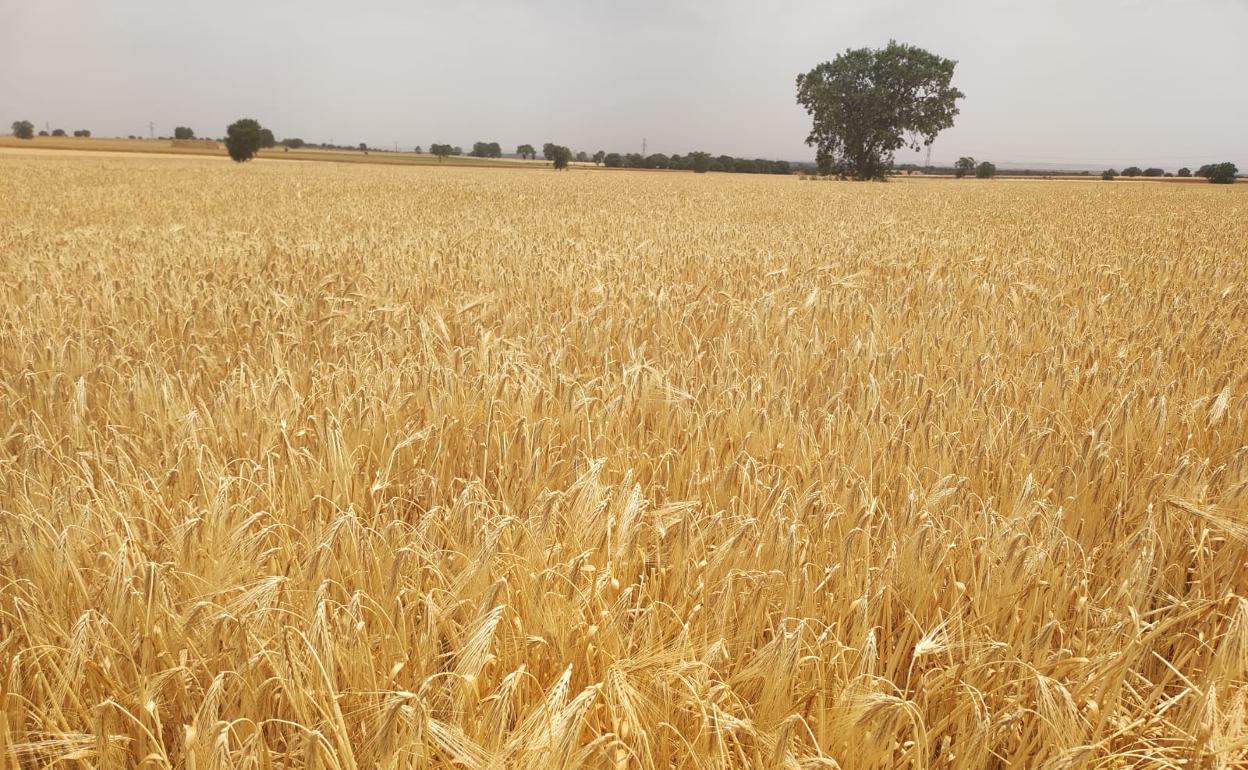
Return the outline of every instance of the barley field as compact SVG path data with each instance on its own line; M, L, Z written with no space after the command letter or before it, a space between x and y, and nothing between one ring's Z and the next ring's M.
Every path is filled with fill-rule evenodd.
M932 180L847 185L736 175L534 172L8 153L0 158L0 752L7 767L352 768L1231 768L1248 762L1248 196L1244 186Z

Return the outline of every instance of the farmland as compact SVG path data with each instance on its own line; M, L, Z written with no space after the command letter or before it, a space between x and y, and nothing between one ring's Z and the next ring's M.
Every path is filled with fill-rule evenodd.
M1248 761L1248 196L1243 186L947 180L810 184L791 177L494 170L0 153L0 754L10 766L114 767L901 768L1230 766Z
M39 137L23 140L10 136L0 136L0 151L7 149L19 149L27 151L79 151L134 154L214 157L223 159L229 157L223 144L200 140L178 142L154 139L55 137ZM539 164L511 158L492 159L463 156L452 156L440 159L428 153L396 152L375 149L371 152L343 149L323 149L315 147L302 147L291 151L281 146L260 151L259 156L268 159L397 165L452 165L478 167L515 168Z

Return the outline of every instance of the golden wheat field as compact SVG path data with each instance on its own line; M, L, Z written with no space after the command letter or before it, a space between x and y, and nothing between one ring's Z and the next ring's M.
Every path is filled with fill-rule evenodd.
M13 154L0 156L0 750L6 767L351 768L1228 768L1248 762L1248 196L1242 186L992 181L808 184L793 177L481 170Z

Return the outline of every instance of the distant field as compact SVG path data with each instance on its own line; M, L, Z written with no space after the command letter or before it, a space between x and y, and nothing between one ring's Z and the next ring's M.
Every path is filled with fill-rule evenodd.
M816 185L791 176L509 173L489 168L266 163L6 150L0 156L0 767L352 768L917 770L1248 767L1248 187L951 181Z
M516 167L549 168L549 162L515 159L488 159L463 156L450 156L441 161L434 155L377 151L325 150L314 148L302 148L294 151L279 147L260 151L258 158L293 160L308 160L395 165L450 165L484 167ZM229 157L224 147L179 146L170 140L89 138L67 137L38 137L28 140L21 140L11 136L2 136L0 146L36 150L70 150Z

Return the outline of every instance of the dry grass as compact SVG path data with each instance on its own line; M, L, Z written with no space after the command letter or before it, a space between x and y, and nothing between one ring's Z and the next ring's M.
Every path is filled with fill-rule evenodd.
M1230 767L1248 761L1248 229L1248 195L1238 188L1059 183L804 184L787 178L634 174L505 174L489 171L7 155L0 166L0 753L11 766L245 768L755 768Z

